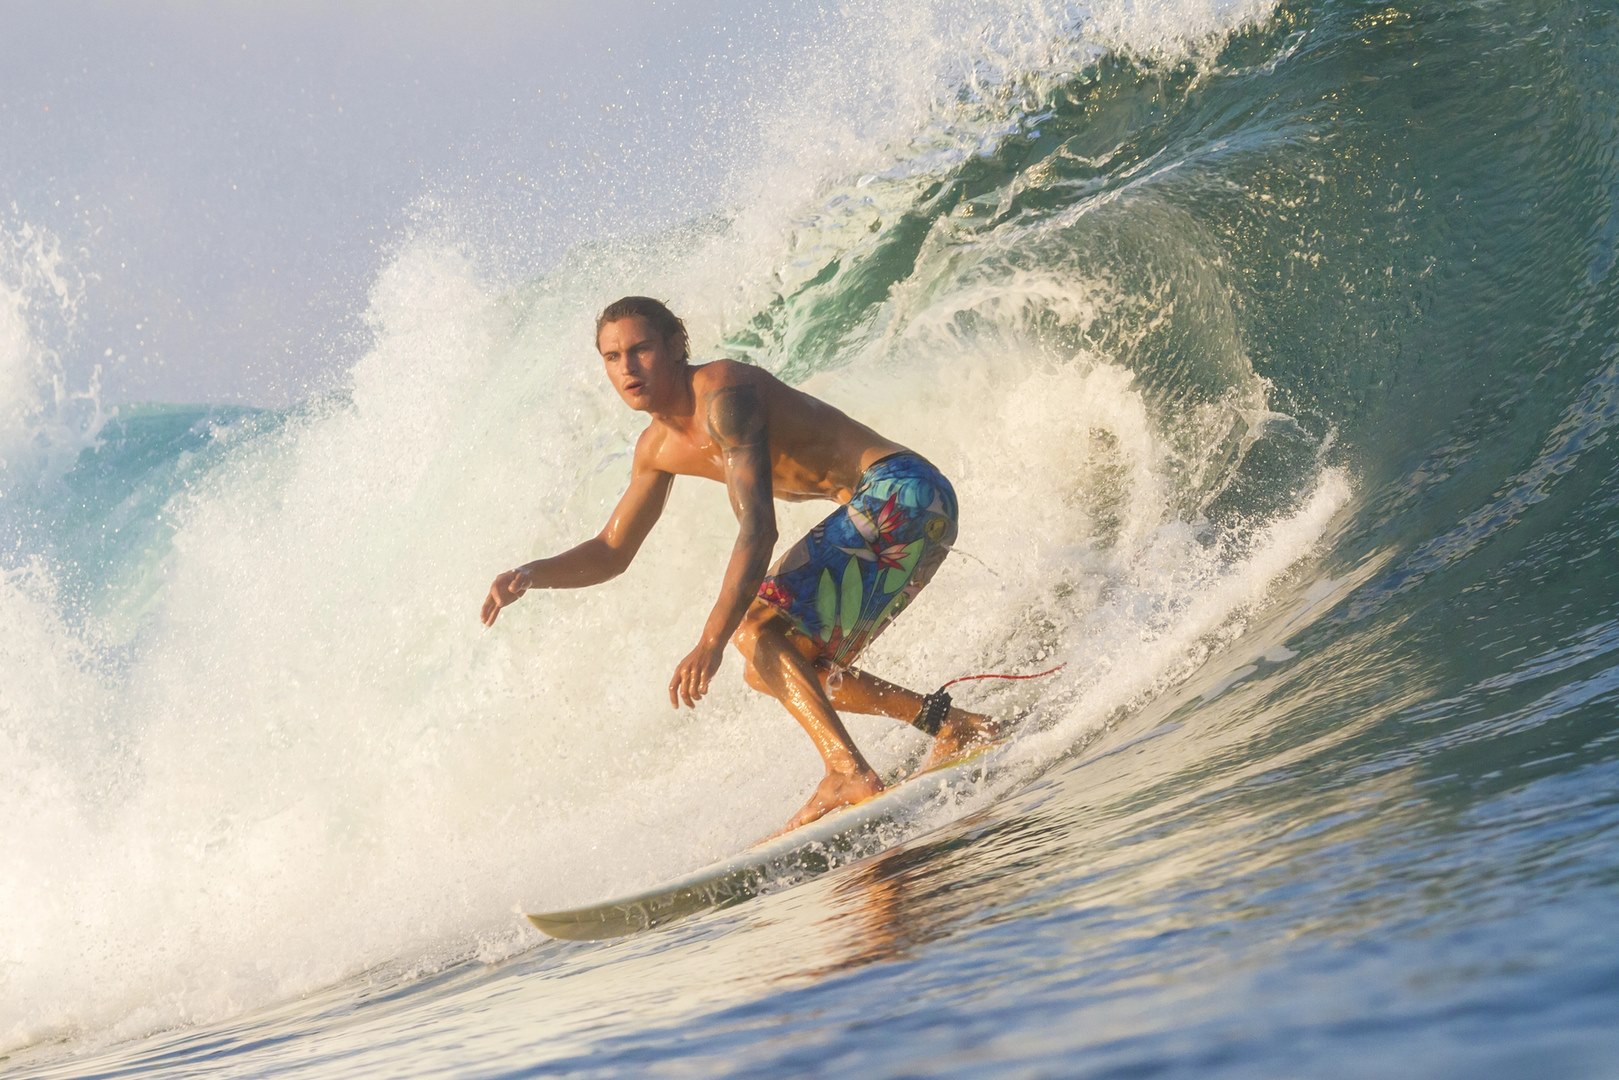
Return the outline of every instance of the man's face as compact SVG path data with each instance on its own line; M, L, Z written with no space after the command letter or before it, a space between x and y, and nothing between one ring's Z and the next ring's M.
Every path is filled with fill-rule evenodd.
M646 412L669 405L680 390L677 384L682 363L673 343L657 332L647 320L637 315L604 324L599 331L597 343L609 378L625 403L634 410Z

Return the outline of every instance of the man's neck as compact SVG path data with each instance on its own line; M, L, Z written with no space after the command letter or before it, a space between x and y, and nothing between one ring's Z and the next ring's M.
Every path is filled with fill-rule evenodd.
M649 415L654 421L678 430L686 430L696 410L696 393L694 383L694 368L688 362L684 365L678 393L673 401L663 408L656 408L649 410Z

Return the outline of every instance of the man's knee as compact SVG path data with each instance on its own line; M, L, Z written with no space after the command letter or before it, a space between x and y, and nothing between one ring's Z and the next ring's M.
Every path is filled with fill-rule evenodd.
M749 686L762 692L769 692L769 686L760 668L761 661L766 661L771 650L766 638L770 635L769 619L773 610L756 600L747 612L732 639L744 661L744 677Z
M746 661L751 665L754 661L767 630L769 616L774 610L756 599L750 606L732 637L732 641Z
M779 681L786 654L791 652L813 663L814 644L795 631L792 624L777 608L757 599L749 609L733 638L745 662L744 678L750 686L765 693L774 693L773 688Z
M756 666L751 661L744 664L743 672L745 681L748 686L758 692L774 696L774 692L770 684Z

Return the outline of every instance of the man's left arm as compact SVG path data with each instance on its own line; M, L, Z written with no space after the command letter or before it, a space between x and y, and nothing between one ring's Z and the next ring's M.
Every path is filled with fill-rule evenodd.
M745 384L721 387L708 400L707 423L709 434L721 448L729 497L740 527L718 598L705 626L699 643L678 666L669 686L671 704L677 708L681 700L690 708L707 693L710 679L722 662L725 645L736 630L765 577L777 535L766 414L757 389Z

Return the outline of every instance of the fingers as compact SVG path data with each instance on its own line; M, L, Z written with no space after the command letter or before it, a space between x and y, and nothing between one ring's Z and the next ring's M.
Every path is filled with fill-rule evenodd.
M676 672L669 685L669 693L671 706L677 709L682 702L689 708L694 708L696 701L703 696L699 693L694 696L691 680L691 674L683 664Z
M682 702L690 709L708 693L709 676L688 658L677 669L669 685L669 694L672 707L677 709Z
M672 707L677 708L682 701L688 707L693 707L709 692L710 680L720 665L720 658L707 647L701 645L679 663L668 688Z
M508 571L496 576L481 610L481 620L486 627L493 625L501 608L513 602L524 594L530 586L530 579L524 571Z
M669 689L671 704L676 710L682 702L689 708L695 708L695 702L687 682L683 677L677 676L676 680L672 682Z

